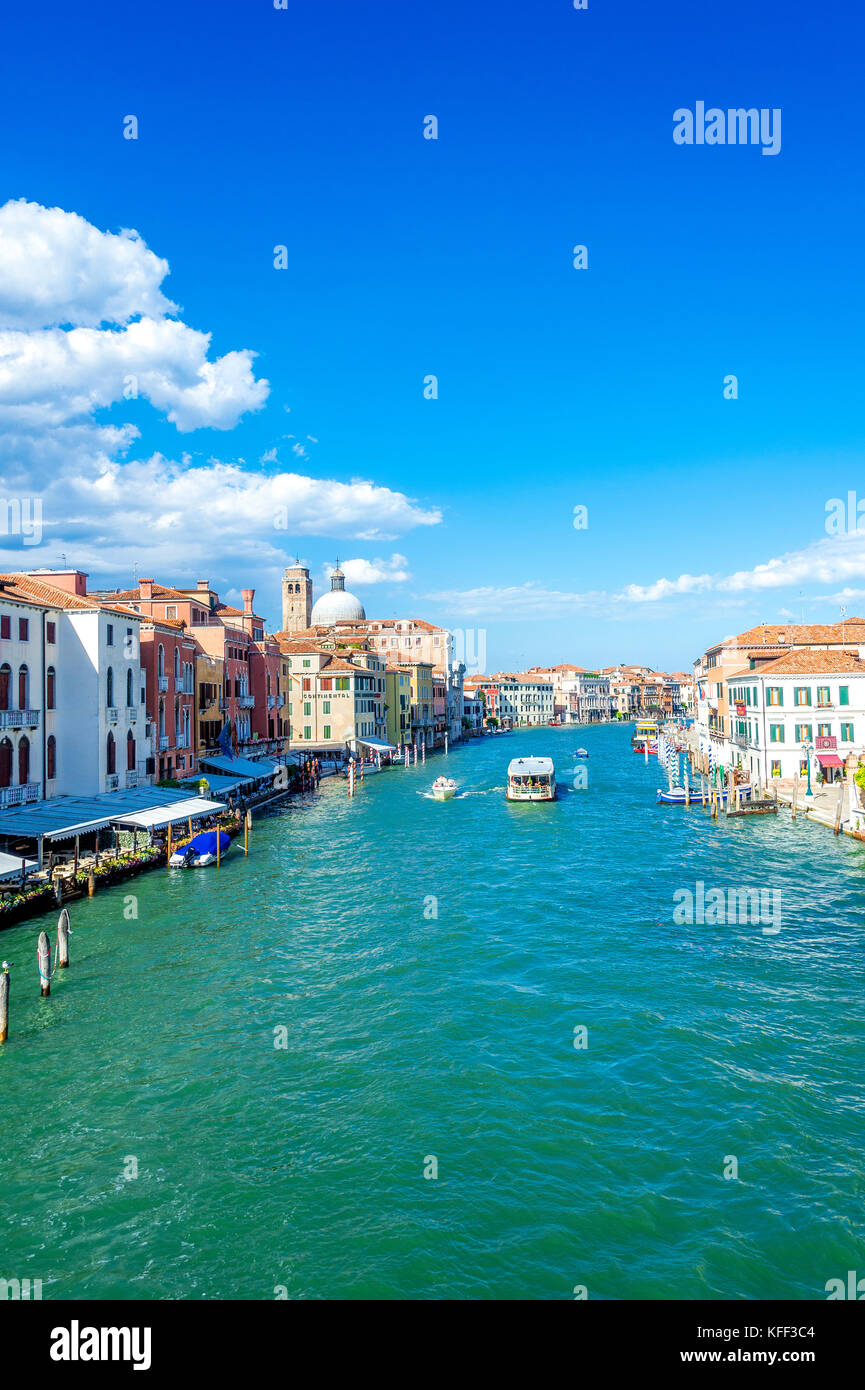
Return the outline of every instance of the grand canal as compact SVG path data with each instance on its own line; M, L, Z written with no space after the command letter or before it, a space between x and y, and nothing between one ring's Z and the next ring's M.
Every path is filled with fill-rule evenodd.
M712 823L701 810L654 805L658 768L631 755L628 729L522 731L368 780L353 802L342 781L255 823L248 863L236 853L218 870L151 874L72 906L71 969L39 1000L34 939L47 918L2 933L2 955L12 962L11 1040L0 1052L3 1136L0 1276L43 1279L43 1298L321 1298L573 1298L579 1284L594 1298L825 1298L825 1281L865 1267L862 1040L865 1017L865 846L788 815ZM750 923L676 926L673 893L696 884L779 889L784 916L777 934ZM554 806L509 806L502 797L507 760L521 753L552 753L566 788ZM445 766L467 795L442 805L422 795ZM589 747L588 788L570 788L576 746Z

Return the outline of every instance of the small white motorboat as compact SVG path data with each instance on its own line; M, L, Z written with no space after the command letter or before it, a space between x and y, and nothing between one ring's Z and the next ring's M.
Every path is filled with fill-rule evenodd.
M182 868L204 867L222 860L229 851L231 844L231 839L227 832L220 830L212 830L198 833L188 842L173 852L169 861L169 866ZM217 855L217 835L219 839L219 852Z
M457 784L453 779L441 776L432 785L432 794L435 799L443 801L454 798L457 788Z

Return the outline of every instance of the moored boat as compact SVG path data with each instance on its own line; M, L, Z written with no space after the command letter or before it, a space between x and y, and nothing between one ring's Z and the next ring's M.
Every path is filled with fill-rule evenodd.
M513 801L553 801L556 796L556 786L555 769L552 759L547 757L526 757L512 760L508 766L507 799Z
M231 837L223 830L211 830L197 833L189 842L179 847L171 856L169 862L170 867L204 867L223 859L231 847ZM219 847L217 856L217 836L219 836Z
M589 755L588 751L584 748L578 748L574 754L574 759L587 759Z
M684 787L674 787L670 789L657 789L656 802L660 804L686 804L686 796ZM699 788L690 788L687 800L688 804L704 805L711 801L711 792L706 797ZM751 797L751 784L741 784L733 790L734 794L738 790L743 797ZM727 788L717 788L717 794L721 802L725 802L727 798Z
M453 779L441 776L434 781L431 789L434 799L439 800L447 800L453 798L457 789L457 784Z

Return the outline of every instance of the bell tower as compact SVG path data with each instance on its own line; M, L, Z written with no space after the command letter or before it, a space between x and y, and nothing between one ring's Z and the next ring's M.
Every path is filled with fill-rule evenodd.
M308 568L297 563L293 566L286 568L282 583L282 630L291 633L307 629L310 625L312 606L312 585Z

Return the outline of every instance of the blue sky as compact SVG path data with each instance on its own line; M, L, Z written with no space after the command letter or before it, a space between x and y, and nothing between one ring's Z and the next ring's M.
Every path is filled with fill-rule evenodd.
M80 362L57 410L44 383L36 406L28 384L0 391L7 498L30 467L45 507L45 544L24 550L27 565L79 562L98 584L131 580L133 565L164 580L206 577L229 593L254 584L260 609L276 623L280 551L301 553L319 583L339 553L370 616L412 615L485 631L490 668L566 659L590 666L627 659L679 670L710 642L758 621L865 611L865 536L827 537L826 500L865 486L863 368L861 14L852 7L731 3L717 9L592 1L585 12L560 3L312 4L291 0L286 11L250 1L197 7L50 4L15 12L5 28L0 199L66 210L105 234L131 228L171 268L160 292L178 308L167 317L211 336L209 360L246 350L257 355L235 366L236 411L186 395L200 368L189 335L168 353L173 384L159 400L119 398L115 386L84 382ZM673 144L673 110L705 104L782 109L782 152ZM47 351L41 332L89 323L107 360L144 301L131 295L127 314L95 320L31 313L29 353ZM293 484L286 531L273 530L274 476L292 472L312 481ZM0 329L22 334L19 296L0 264ZM53 255L75 289L78 252L63 229ZM39 272L30 224L13 231ZM572 268L574 244L588 246L589 270ZM439 140L422 139L425 115L438 116ZM123 140L125 115L138 116L139 139ZM738 376L739 399L723 399L724 376ZM439 399L424 400L423 377L437 375ZM588 529L573 529L574 505L588 506ZM13 345L22 381L28 357L19 335ZM287 246L288 269L274 270L274 246ZM184 398L178 430L164 402ZM149 370L160 373L159 346L148 347ZM21 565L11 537L2 563Z

